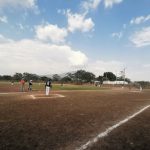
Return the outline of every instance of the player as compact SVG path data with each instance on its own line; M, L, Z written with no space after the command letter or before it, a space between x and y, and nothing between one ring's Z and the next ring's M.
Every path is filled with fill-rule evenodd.
M25 81L23 77L20 82L21 88L21 92L24 92L25 88Z
M140 86L140 92L142 92L142 89L143 91L141 84Z
M29 82L29 85L28 90L31 91L32 91L32 86L33 84L31 79Z
M51 83L51 79L47 80L49 81L46 81L45 87L46 93L46 95L49 95L50 90L52 87Z

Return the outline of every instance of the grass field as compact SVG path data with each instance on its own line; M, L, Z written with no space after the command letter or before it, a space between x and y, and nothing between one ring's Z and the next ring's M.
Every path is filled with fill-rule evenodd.
M93 85L81 85L67 84L63 84L63 86L60 85L62 84L52 84L52 89L55 90L101 90L110 89L107 87L108 88L104 87L97 87ZM12 84L9 82L0 82L0 91L20 91L20 84L16 82L15 81L14 85L10 85ZM38 90L42 91L45 90L45 83L33 83L33 91L40 91ZM26 83L25 86L25 91L28 91L28 83Z
M50 96L45 96L44 91L41 91L43 85L35 85L40 87L40 91L36 91L23 93L19 92L14 93L18 88L18 84L16 84L10 88L10 84L6 83L0 83L0 149L5 150L79 150L83 150L86 143L93 140L97 136L127 117L139 111L143 108L150 105L150 91L141 91L143 92L124 90L126 89L117 90L109 89L97 90L98 86L95 90L66 90L61 90L57 88L59 90L52 90ZM150 108L147 108L146 110L120 126L116 128L106 136L97 140L93 143L88 145L85 149L90 150L149 150L150 148ZM84 87L74 86L78 89L82 89ZM54 85L57 86L62 87L59 85Z

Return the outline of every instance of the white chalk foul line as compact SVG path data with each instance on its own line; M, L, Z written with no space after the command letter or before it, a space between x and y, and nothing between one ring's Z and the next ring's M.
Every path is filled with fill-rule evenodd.
M33 98L31 99L35 99L37 98L33 95L29 95Z
M15 94L22 94L27 92L9 92L7 93L0 93L0 95L4 95Z
M143 91L129 91L132 93L141 93Z
M80 147L81 148L76 148L76 150L84 150L88 148L94 144L98 142L98 140L104 137L105 137L112 131L116 128L127 122L131 119L135 117L150 107L150 105L148 105L146 106L137 112L132 115L129 116L125 119L110 127L103 132L98 134L98 135L91 140L90 140L85 144Z

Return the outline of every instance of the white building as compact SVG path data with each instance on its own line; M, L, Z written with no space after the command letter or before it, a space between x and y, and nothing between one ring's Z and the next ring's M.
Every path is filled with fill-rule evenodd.
M125 81L103 81L103 84L108 84L115 85L115 84L119 85L123 85L123 84L127 85L129 83Z

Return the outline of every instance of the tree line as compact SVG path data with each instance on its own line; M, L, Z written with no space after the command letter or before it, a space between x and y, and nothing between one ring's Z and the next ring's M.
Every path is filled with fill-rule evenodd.
M32 80L36 82L39 81L45 81L49 79L48 77L44 76L40 76L36 74L33 74L25 72L26 73L15 73L15 74L11 76L12 75L0 75L0 80L13 81L20 81L23 77L25 81L27 81Z
M78 70L75 72L69 72L62 76L58 74L56 74L52 75L51 80L55 82L66 83L76 83L80 84L85 83L91 83L95 81L101 81L99 82L103 83L103 81L121 81L126 80L124 81L130 82L130 79L121 77L122 76L118 77L116 75L111 72L104 72L104 74L97 77L91 72L83 70ZM33 74L25 72L26 73L15 73L13 76L7 75L0 76L0 80L13 81L20 81L23 77L25 81L33 80L35 82L41 81L45 81L49 79L49 77L45 76L40 76L36 74Z

